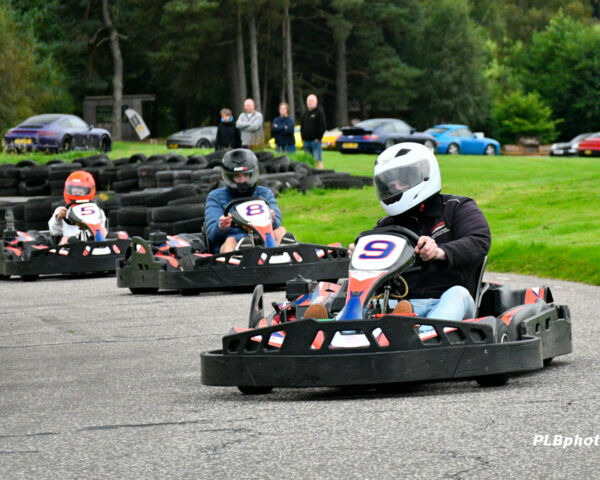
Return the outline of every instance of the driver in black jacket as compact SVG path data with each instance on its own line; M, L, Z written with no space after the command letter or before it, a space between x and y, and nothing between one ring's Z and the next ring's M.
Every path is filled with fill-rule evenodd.
M408 296L411 300L399 302L395 309L396 314L412 312L423 317L451 320L461 320L474 317L476 311L474 297L479 279L480 267L491 246L491 234L487 220L472 198L441 194L441 175L435 155L427 148L420 144L407 142L394 145L379 155L374 168L374 185L381 204L388 215L377 222L377 226L397 225L410 229L420 237L414 250L423 262L423 268L418 271L403 274L409 288Z

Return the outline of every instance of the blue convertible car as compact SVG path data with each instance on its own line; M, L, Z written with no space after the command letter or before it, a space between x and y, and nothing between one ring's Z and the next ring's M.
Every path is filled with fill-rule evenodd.
M90 126L80 118L74 115L66 114L44 114L31 117L8 131L4 137L4 148L8 151L41 151L56 152L61 151L94 149L106 152L110 151L112 147L111 135L107 130Z
M493 139L484 137L471 131L468 126L456 124L440 124L426 130L425 133L432 135L437 140L437 148L436 152L442 154L464 154L487 155L496 155L500 153L500 146L499 142Z

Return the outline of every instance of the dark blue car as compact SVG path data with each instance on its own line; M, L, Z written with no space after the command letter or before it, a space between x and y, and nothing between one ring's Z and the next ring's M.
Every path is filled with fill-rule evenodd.
M415 129L402 120L389 118L375 118L362 121L353 126L343 127L341 129L342 135L336 139L336 148L342 153L379 153L397 143L404 142L412 142L421 143L434 152L436 145L436 141L434 137L428 134L414 131Z
M9 130L4 137L4 148L8 151L46 151L51 152L94 149L106 152L110 151L112 147L112 139L110 134L107 130L90 126L80 118L74 115L66 114L43 114L30 117L19 125Z

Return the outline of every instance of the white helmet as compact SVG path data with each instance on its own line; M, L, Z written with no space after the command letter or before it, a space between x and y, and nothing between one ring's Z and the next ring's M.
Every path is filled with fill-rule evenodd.
M379 155L375 163L374 172L374 184L378 198L382 206L389 216L394 216L404 213L437 193L441 191L441 176L438 163L433 152L422 144L410 142L403 142L395 145L387 149Z

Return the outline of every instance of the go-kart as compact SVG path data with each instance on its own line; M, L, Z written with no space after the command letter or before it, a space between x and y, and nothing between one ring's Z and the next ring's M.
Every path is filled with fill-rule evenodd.
M71 238L68 243L62 244L47 231L17 231L14 227L14 218L11 209L6 212L6 227L2 233L2 247L0 251L0 277L20 276L24 280L36 280L40 275L53 274L73 274L114 272L117 260L123 257L130 242L126 232L107 232L102 223L101 211L94 201L70 205L64 222L79 226L82 231L80 239Z
M212 249L207 239L198 243L198 248L189 249L185 239L155 235L156 240L148 242L138 237L133 237L131 247L117 268L117 286L128 288L134 293L151 293L161 290L179 290L183 294L194 294L201 291L250 288L261 282L265 286L285 285L287 281L298 275L302 275L315 279L337 279L346 276L349 260L347 250L340 246L299 243L292 237L285 238L278 247L273 234L271 210L264 199L256 197L243 197L230 202L225 209L225 216L231 211L232 223L247 231L247 247L223 254L211 254Z
M473 292L478 312L475 319L452 321L419 317L412 313L393 313L393 301L410 294L402 273L428 268L427 263L417 263L414 250L418 237L412 232L401 227L385 227L363 233L359 238L352 256L347 280L342 284L296 279L288 283L286 293L287 301L281 304L274 303L275 311L268 316L264 315L262 286L258 285L253 293L248 328L236 328L222 339L222 349L201 353L201 383L214 386L236 386L244 393L268 393L274 387L322 387L365 386L450 379L475 379L481 386L498 386L504 384L512 374L540 369L555 357L572 352L570 311L567 306L555 304L549 287L516 290L499 284L482 282L485 260L482 265L477 291Z

